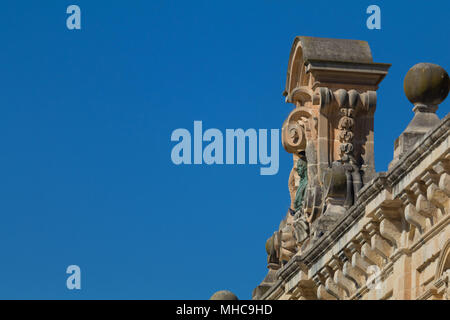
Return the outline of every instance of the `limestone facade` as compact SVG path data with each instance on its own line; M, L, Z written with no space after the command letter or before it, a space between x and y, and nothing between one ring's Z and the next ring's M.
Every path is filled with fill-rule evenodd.
M387 74L390 64L374 63L369 45L365 41L296 37L291 51L285 93L286 101L295 107L283 125L282 142L286 151L293 154L293 167L288 183L291 203L286 217L266 244L269 271L265 279L253 292L253 298L263 300L302 300L317 299L330 300L405 299L437 300L450 299L450 115L440 120L435 113L439 104L447 97L450 87L448 74L441 67L431 64L419 64L413 67L405 78L405 93L413 105L414 116L409 126L395 142L393 159L387 172L376 173L374 163L374 120L378 85ZM307 174L299 177L299 164L305 164Z

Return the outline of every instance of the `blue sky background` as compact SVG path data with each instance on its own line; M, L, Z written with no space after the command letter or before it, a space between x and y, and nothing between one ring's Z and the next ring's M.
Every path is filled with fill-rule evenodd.
M410 67L419 62L434 62L450 70L450 46L448 24L450 1L438 1L137 1L2 1L0 13L0 111L0 299L206 299L217 290L229 289L245 300L266 274L265 241L278 226L289 205L287 182L292 163L290 155L280 148L280 170L276 176L259 176L259 166L175 166L170 159L172 130L179 128L193 129L193 120L202 120L205 128L279 128L291 109L282 96L290 48L295 36L300 35L368 40L376 62L393 63L390 73L381 85L375 121L375 150L377 171L385 171L392 157L394 141L412 119L412 107L403 94L403 78ZM69 31L66 27L66 7L71 4L80 5L82 12L82 31ZM69 291L66 287L66 266L78 264L82 271L82 291ZM366 8L372 4L380 5L382 12L382 31L371 31L366 28ZM449 112L448 99L437 112L440 118Z

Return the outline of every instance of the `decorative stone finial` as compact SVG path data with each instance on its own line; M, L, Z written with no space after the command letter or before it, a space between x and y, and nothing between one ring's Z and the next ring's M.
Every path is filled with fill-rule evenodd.
M427 109L422 111L435 112L438 105L442 103L448 95L450 88L450 82L448 73L440 66L432 63L419 63L412 67L408 72L404 80L404 90L407 97L411 103L413 103L416 108Z
M227 290L223 290L215 293L210 297L210 300L238 300L237 296L233 293Z
M405 76L404 83L404 87L405 95L414 106L413 110L415 114L412 120L407 127L395 142L394 151L394 158L389 166L389 170L425 136L427 132L440 123L440 118L434 113L438 110L438 105L444 101L448 94L450 89L450 82L448 73L443 68L438 65L430 63L419 63L412 67Z

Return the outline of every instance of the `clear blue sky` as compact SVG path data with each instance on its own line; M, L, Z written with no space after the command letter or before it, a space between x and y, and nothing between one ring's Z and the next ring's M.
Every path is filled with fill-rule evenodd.
M259 166L175 166L171 161L171 132L178 128L192 129L194 120L202 120L204 128L279 128L293 106L284 103L283 91L290 48L296 35L369 40L375 61L394 64L379 90L375 134L377 171L384 171L392 157L394 141L412 118L412 107L403 94L403 78L410 67L419 62L435 62L450 71L450 46L448 24L450 5L448 1L167 1L61 1L10 1L2 1L0 13L0 109L0 299L207 299L216 290L229 289L245 300L266 274L265 241L278 226L289 205L287 182L292 163L290 155L280 148L280 170L276 176L259 176ZM80 5L82 12L82 31L69 31L66 27L66 7L71 4ZM66 267L72 264L80 265L82 273L82 290L70 292L66 287ZM382 12L382 31L371 31L366 28L366 8L372 4L380 5ZM437 112L440 118L449 112L448 99Z

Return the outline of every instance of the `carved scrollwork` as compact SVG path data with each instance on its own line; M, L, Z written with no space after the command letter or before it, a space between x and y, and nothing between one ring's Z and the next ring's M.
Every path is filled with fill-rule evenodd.
M292 91L286 98L286 102L291 103L298 101L301 105L305 104L305 103L313 100L314 95L311 89L307 87L303 86L301 86L292 90Z
M296 242L294 235L294 230L292 224L288 224L280 230L281 238L280 259L281 263L284 263L288 261L294 256L297 251L297 247Z
M349 162L353 158L353 154L354 148L353 143L354 133L353 133L355 122L354 115L355 117L355 108L359 99L359 95L357 91L353 90L347 92L346 90L340 89L334 93L335 98L340 108L340 111L342 115L341 119L339 120L338 129L340 130L339 137L341 144L340 148L341 158L342 162Z
M292 153L297 153L305 149L306 145L306 140L304 128L299 122L292 122L283 127L282 140L283 146L287 152Z
M330 105L333 100L333 94L331 90L327 88L323 87L321 87L317 89L317 93L320 98L320 107L321 109L325 109Z
M266 246L266 248L268 264L268 268L272 270L278 270L280 267L280 250L281 242L280 235L279 231L276 231L266 242L265 248Z
M295 109L288 117L285 121L282 128L282 144L285 149L288 153L297 154L300 152L305 150L307 141L306 132L308 130L310 114L304 111L297 109Z

